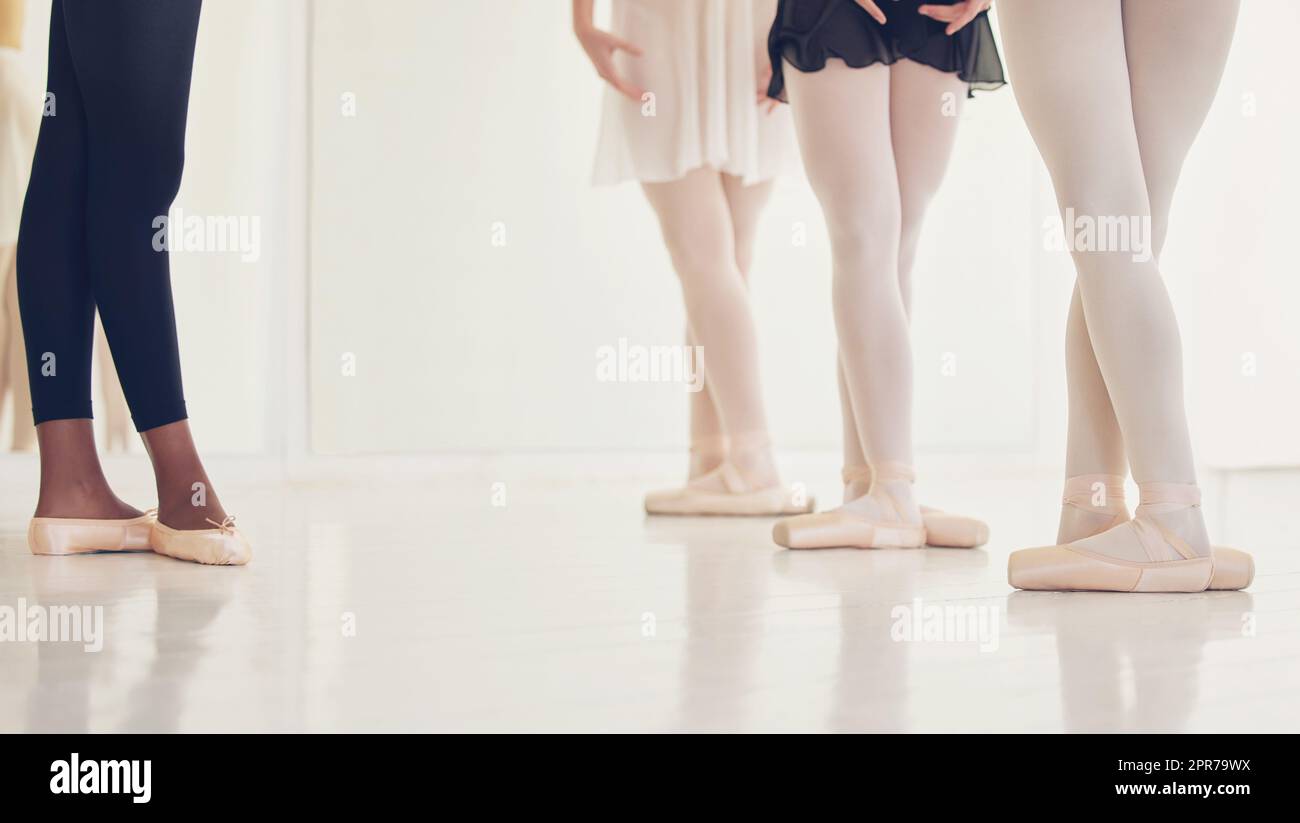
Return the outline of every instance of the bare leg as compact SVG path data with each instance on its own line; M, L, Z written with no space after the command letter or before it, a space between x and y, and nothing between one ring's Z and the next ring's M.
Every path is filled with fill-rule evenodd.
M1009 0L1002 4L1001 24L1018 103L1052 176L1060 206L1097 219L1149 219L1151 211L1134 117L1120 0L1079 3L1062 0ZM1182 488L1194 488L1195 472L1183 401L1181 346L1173 309L1154 259L1140 259L1133 248L1074 252L1080 298L1090 340L1123 436L1133 473L1139 485L1172 484ZM1196 557L1209 556L1209 543L1199 506L1165 503L1139 510L1137 516L1161 534L1173 534L1182 546L1156 537L1144 542L1135 525L1126 524L1079 542L1095 553L1127 560L1173 559L1186 552Z
M41 465L39 496L35 516L43 517L103 519L127 519L139 516L143 513L119 499L110 488L99 461L95 445L93 426L91 419L64 419L44 422L36 427Z
M752 264L758 224L762 211L770 197L773 185L770 180L746 186L735 176L722 174L721 178L729 209L733 228L736 266L742 279L747 283ZM717 467L727 457L727 442L708 381L703 389L690 395L690 416L691 450L690 478L693 479ZM688 327L687 332L688 345L697 345Z
M735 235L723 181L716 171L700 168L670 183L647 183L642 187L658 216L663 234L681 283L692 335L703 347L706 379L729 444L729 459L750 486L758 488L776 485L777 476L768 436L767 420L763 408L757 356L757 340L746 289L736 263Z
M1218 87L1232 37L1239 4L1233 0L1193 0L1177 3L1166 0L1150 2L1123 2L1122 13L1134 119L1151 212L1152 250L1158 262L1166 239L1170 208L1184 159L1203 122ZM1125 475L1126 467L1123 438L1090 341L1077 285L1067 321L1066 357L1069 392L1069 422L1066 467L1067 477L1091 474ZM1057 543L1068 543L1091 535L1105 526L1111 515L1063 505Z
M187 420L183 420L145 431L141 434L154 468L158 499L158 518L161 523L176 529L208 529L224 520L226 515L199 458Z

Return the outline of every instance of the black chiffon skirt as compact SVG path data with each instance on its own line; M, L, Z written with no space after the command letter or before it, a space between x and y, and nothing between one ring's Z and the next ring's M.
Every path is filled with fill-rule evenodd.
M957 0L877 0L888 21L882 26L853 0L780 0L768 43L773 73L768 93L773 99L787 100L782 70L786 61L804 73L822 70L829 58L839 58L851 67L860 68L877 63L892 64L903 58L955 75L969 84L968 95L975 89L992 90L1005 84L1003 68L986 11L951 37L945 34L946 24L918 13L922 4L950 5Z

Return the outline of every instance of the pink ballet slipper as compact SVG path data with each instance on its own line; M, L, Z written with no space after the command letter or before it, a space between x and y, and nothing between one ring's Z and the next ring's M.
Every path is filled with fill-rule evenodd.
M30 551L37 555L70 555L103 552L146 552L152 550L150 539L151 529L156 519L156 510L150 509L138 517L126 519L103 519L35 517L29 523L28 540Z

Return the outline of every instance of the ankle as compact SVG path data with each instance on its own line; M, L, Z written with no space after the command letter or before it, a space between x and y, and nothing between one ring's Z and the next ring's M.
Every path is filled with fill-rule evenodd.
M913 483L909 480L897 479L877 481L873 485L870 494L878 497L885 496L894 503L901 518L907 522L919 524L922 520L920 510L915 498Z
M1071 476L1066 479L1063 495L1063 505L1086 510L1104 512L1127 511L1124 487L1124 476L1116 474L1093 473Z
M100 519L127 519L139 516L143 513L119 499L105 480L101 478L77 478L63 479L56 482L42 480L34 516Z
M1124 502L1112 503L1111 509L1098 509L1081 507L1067 503L1062 505L1058 524L1057 545L1066 545L1091 537L1128 521L1130 516Z
M728 452L727 439L722 435L693 436L690 448L690 456L688 470L688 480L693 480L715 469L726 461Z
M1161 530L1181 540L1192 554L1203 557L1211 555L1211 547L1200 504L1200 490L1195 484L1149 482L1139 483L1140 501L1135 511L1135 518L1153 523Z
M158 515L160 522L171 527L181 529L201 529L211 527L211 523L220 523L227 515L206 474L200 466L196 472L177 475L173 474L160 475L157 479Z
M174 529L190 530L214 528L225 520L227 513L213 498L209 498L207 505L202 506L194 505L188 502L166 505L160 504L158 510L158 521Z
M913 487L915 476L910 466L899 462L881 461L871 464L872 473L870 487L866 493L847 503L846 508L889 520L897 519L907 523L918 525L923 521L919 506L916 502ZM855 478L855 482L860 482L860 478Z
M847 503L868 494L871 486L872 476L871 467L867 464L846 464L842 469L841 474L843 485L843 502Z
M751 488L765 488L779 484L779 476L770 442L766 433L735 436L730 439L730 451L728 460L740 473Z
M1096 473L1068 477L1065 483L1058 527L1057 544L1064 545L1091 537L1129 520L1130 516L1125 499L1123 475Z

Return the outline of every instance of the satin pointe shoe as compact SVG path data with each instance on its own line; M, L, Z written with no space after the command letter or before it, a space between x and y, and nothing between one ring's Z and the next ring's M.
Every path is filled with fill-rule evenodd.
M150 537L153 549L156 553L182 560L210 565L244 565L252 559L251 547L247 539L235 526L233 516L228 516L220 523L208 520L215 528L198 530L176 530L155 520Z
M921 506L922 517L926 532L927 545L944 548L978 548L989 541L989 528L985 522L975 518L946 512L926 506Z
M910 467L899 464L882 463L873 472L871 489L863 496L834 510L785 518L774 524L773 539L778 545L790 549L854 548L913 548L926 545L926 529L923 523L910 522L903 511L903 507L889 490L891 483L912 483L914 475Z
M1214 557L1201 555L1165 524L1185 510L1200 506L1200 491L1194 484L1140 483L1141 501L1134 517L1096 535L1067 544L1020 550L1012 553L1008 565L1008 581L1014 588L1030 590L1144 592L1202 592L1210 586L1214 571Z
M780 485L754 489L731 462L724 462L716 468L704 474L682 487L648 493L644 498L645 511L652 515L705 516L760 516L787 515L811 511L814 506L813 500L794 489Z
M1125 501L1123 475L1090 474L1067 478L1062 504L1084 514L1075 516L1076 533L1084 537L1092 536L1129 520L1130 516ZM1235 548L1216 546L1212 548L1214 568L1209 590L1238 590L1246 588L1254 581L1254 563L1252 555Z
M151 528L156 518L156 510L150 509L139 517L127 519L91 519L36 517L29 522L28 544L32 554L57 556L107 552L139 552L151 550L150 538Z
M986 523L976 518L949 513L938 509L921 505L922 520L926 530L926 543L931 546L947 548L975 548L983 545L988 541L989 529ZM869 489L873 473L869 465L845 466L840 474L847 493L855 484Z

